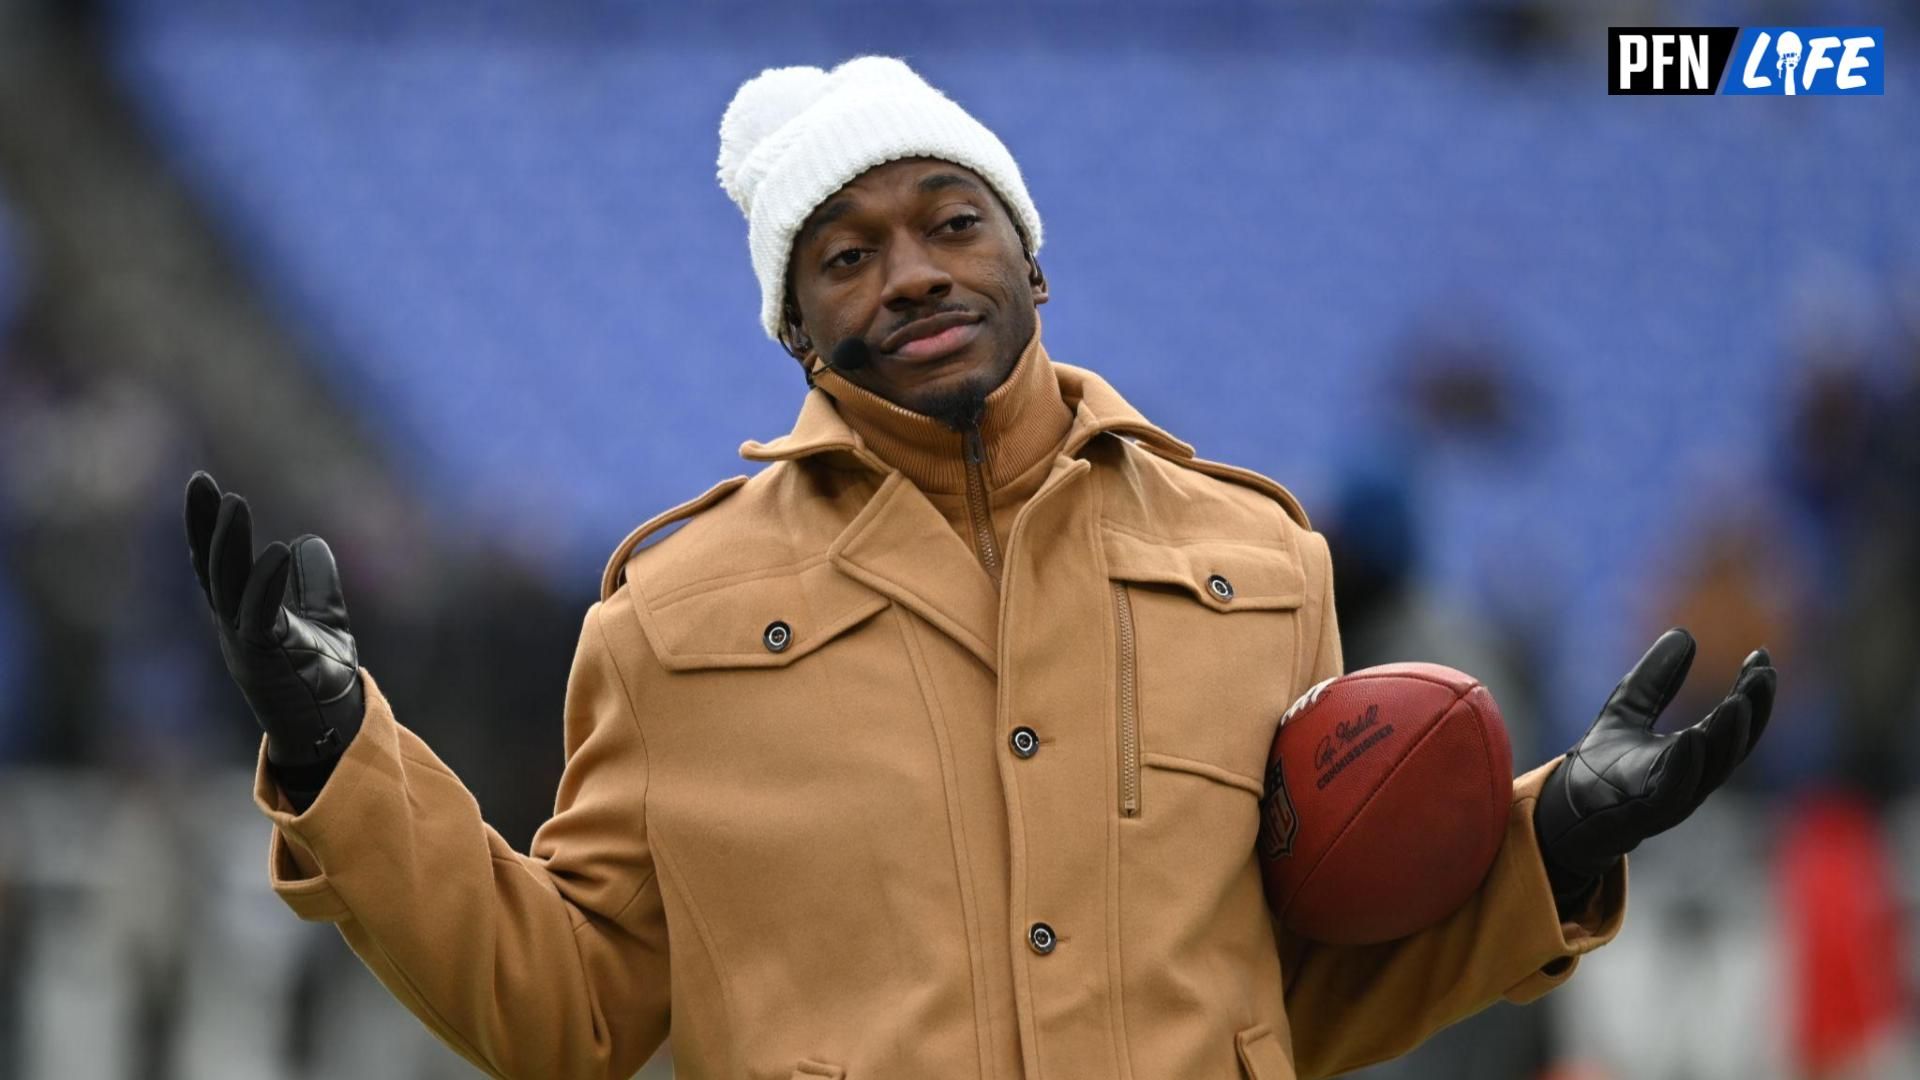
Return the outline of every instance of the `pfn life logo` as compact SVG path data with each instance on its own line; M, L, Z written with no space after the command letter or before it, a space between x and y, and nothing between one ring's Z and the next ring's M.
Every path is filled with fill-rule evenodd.
M1608 31L1608 93L1613 94L1767 95L1796 96L1806 95L1847 96L1884 94L1884 34L1879 27L1611 27Z
M1729 73L1723 93L1742 95L1880 95L1884 93L1883 31L1878 27L1770 27L1743 29L1734 53L1737 70Z

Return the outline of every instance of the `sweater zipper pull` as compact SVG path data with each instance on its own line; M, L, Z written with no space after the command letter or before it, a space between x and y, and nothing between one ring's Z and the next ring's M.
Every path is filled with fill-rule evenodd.
M968 465L977 467L983 465L985 461L985 454L983 441L977 423L970 423L963 430L965 460Z

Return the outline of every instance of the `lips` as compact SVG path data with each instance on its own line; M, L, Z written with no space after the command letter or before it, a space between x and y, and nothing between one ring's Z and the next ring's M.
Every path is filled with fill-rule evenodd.
M892 354L898 351L909 342L933 336L954 328L978 322L978 317L968 312L947 312L926 317L911 323L890 335L881 344L880 352Z

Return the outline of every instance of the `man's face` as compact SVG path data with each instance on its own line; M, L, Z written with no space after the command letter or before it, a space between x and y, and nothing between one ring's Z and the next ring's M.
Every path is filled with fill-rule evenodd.
M847 338L862 337L873 351L868 366L843 373L847 379L903 407L931 415L947 415L1002 383L1036 328L1035 306L1047 299L1044 278L1035 283L1014 221L986 181L962 166L931 158L911 158L881 164L856 177L815 209L798 234L789 266L790 290L798 308L799 326L787 326L788 340L809 339L815 352L827 358Z

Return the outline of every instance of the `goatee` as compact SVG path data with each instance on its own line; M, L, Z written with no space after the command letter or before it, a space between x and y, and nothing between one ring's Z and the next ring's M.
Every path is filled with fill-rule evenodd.
M984 412L986 399L992 388L979 379L969 379L956 386L939 391L916 403L916 410L938 421L952 430L959 431L978 424Z

